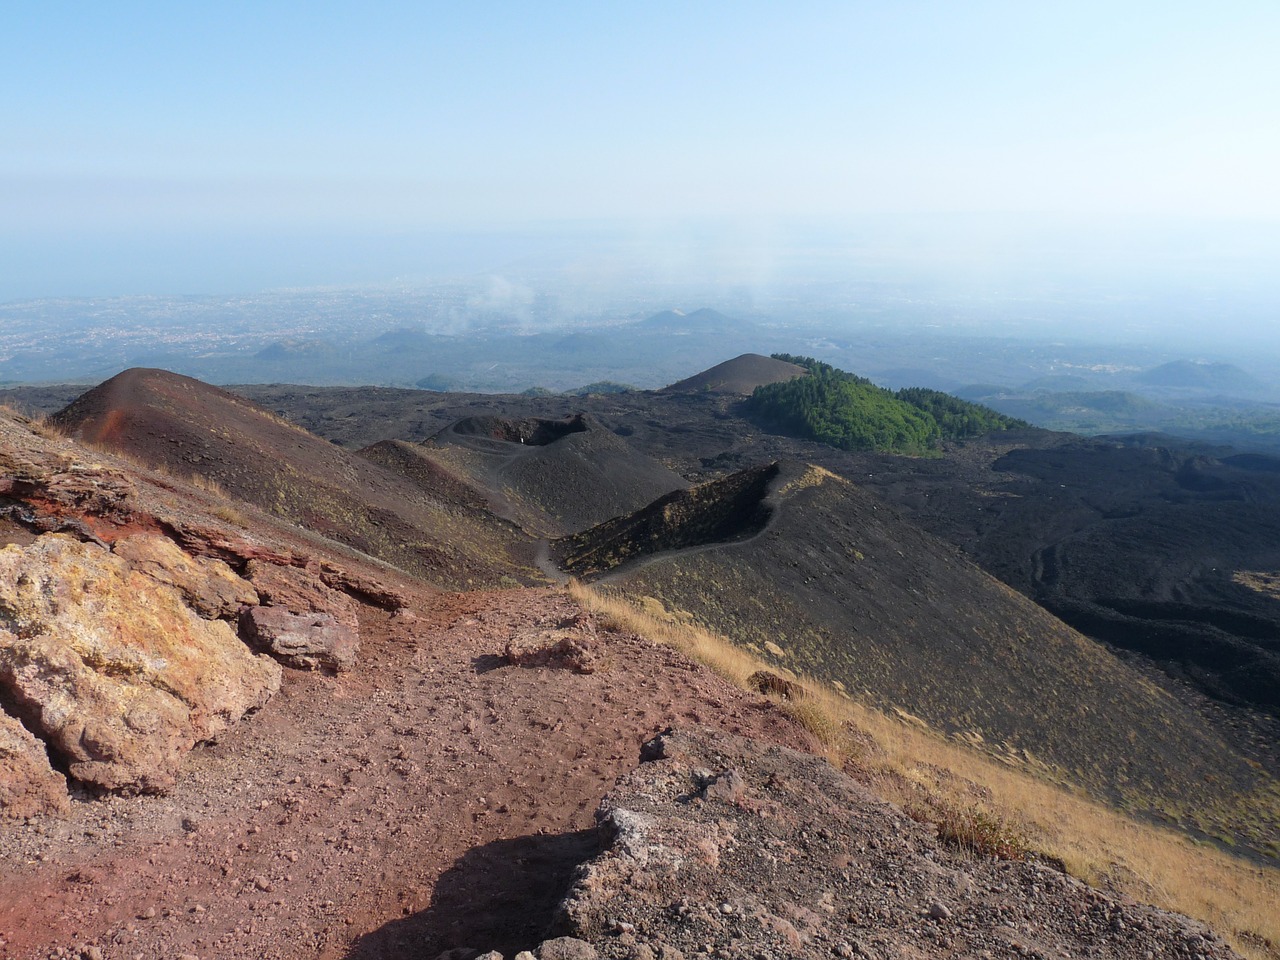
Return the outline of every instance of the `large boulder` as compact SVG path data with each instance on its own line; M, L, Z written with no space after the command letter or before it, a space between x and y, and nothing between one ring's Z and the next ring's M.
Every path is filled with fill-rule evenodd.
M44 746L14 718L0 711L0 817L25 817L46 813L63 813L69 808L65 778L51 768Z
M0 550L0 693L46 741L52 753L65 762L72 778L101 788L129 792L162 792L173 785L179 762L196 742L208 739L263 703L280 687L280 666L249 651L226 621L204 619L187 604L184 592L143 572L101 546L52 533L23 548L13 545Z
M251 607L245 614L242 624L248 642L274 656L289 667L310 670L321 669L336 672L349 670L356 664L359 644L357 632L328 613L296 613L281 606Z
M259 595L262 606L246 609L242 622L246 639L257 647L275 656L287 665L302 669L350 670L356 663L359 645L358 603L349 596L326 585L314 570L253 560L247 566L246 575Z

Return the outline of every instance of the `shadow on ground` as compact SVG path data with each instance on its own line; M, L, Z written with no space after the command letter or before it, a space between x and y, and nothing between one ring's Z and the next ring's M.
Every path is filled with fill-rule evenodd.
M535 947L545 938L557 906L569 888L574 868L599 852L598 830L592 829L556 835L531 835L488 843L470 850L440 877L429 906L415 914L386 924L357 939L348 955L349 960L432 960L442 952L460 946L482 951L497 950L506 956Z

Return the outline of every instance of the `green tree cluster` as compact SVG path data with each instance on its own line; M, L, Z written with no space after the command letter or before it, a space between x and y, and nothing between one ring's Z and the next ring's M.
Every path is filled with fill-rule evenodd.
M894 395L899 399L932 416L938 424L943 438L957 440L975 437L994 431L1027 426L1026 422L1003 415L988 407L963 400L943 392L926 388L914 387L901 389Z
M788 432L847 450L872 450L923 455L935 449L942 439L961 439L1022 424L993 411L934 390L912 388L894 393L867 380L807 357L775 353L774 358L804 366L810 375L757 388L746 403L756 417Z

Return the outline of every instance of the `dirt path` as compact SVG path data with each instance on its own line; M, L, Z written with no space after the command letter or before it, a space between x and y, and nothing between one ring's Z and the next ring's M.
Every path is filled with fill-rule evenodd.
M172 796L81 802L69 820L29 822L0 831L0 958L52 957L58 949L99 948L103 957L429 957L455 945L499 949L508 955L536 943L575 865L595 852L594 810L617 777L637 765L639 743L671 724L709 726L805 748L808 735L766 702L743 693L667 649L601 629L597 671L585 675L565 667L512 667L499 655L513 635L555 627L581 613L560 590L545 589L417 597L409 615L362 610L363 662L354 674L336 679L290 671L281 693L258 714L192 756Z

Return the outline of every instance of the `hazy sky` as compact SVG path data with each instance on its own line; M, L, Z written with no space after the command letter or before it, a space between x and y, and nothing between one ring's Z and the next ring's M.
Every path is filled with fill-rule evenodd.
M725 218L758 224L795 217L842 221L869 215L970 212L1045 215L1090 223L1169 217L1280 222L1280 2L906 0L822 2L468 3L47 3L9 3L0 28L0 257L0 295L90 286L123 269L144 284L149 257L157 274L200 251L225 259L238 238L258 237L254 263L269 263L272 237L324 236L322 262L340 262L344 237L390 250L398 231L519 226L546 220L645 222Z

